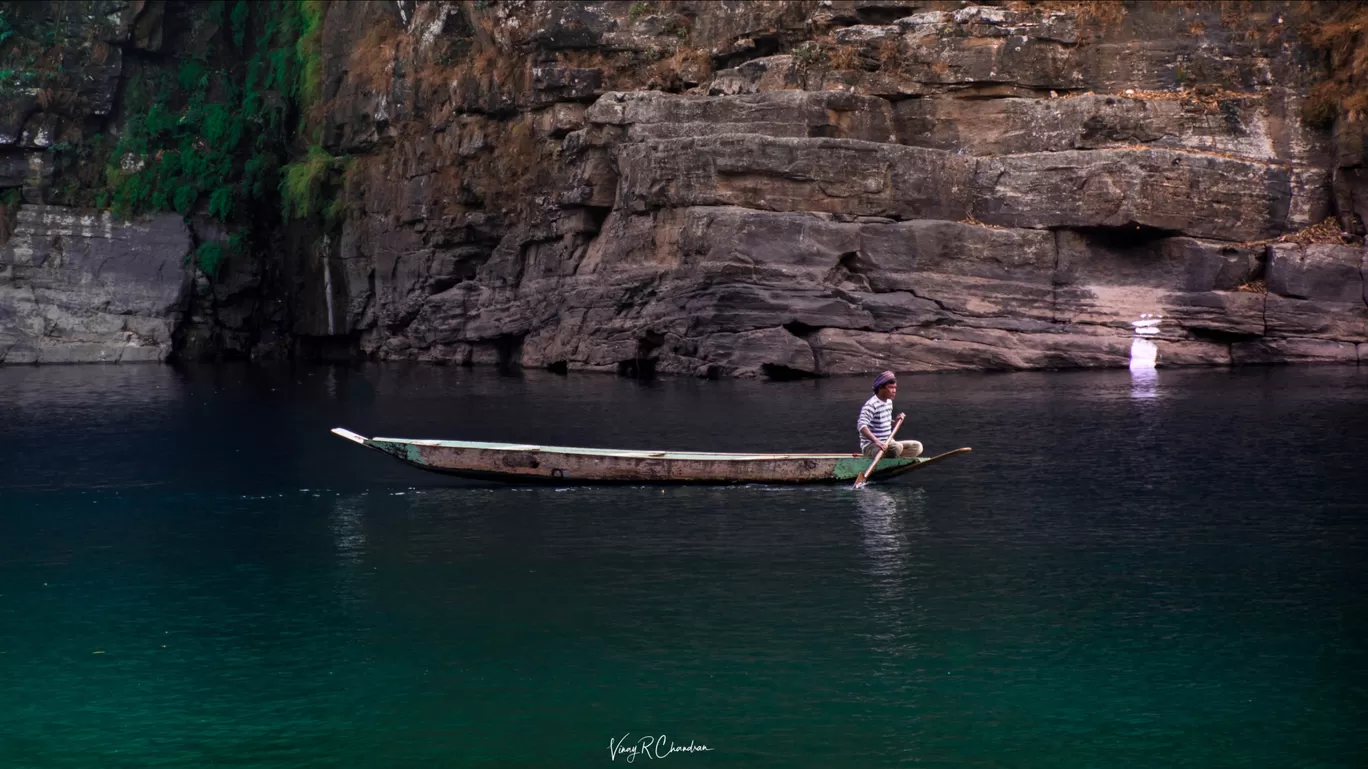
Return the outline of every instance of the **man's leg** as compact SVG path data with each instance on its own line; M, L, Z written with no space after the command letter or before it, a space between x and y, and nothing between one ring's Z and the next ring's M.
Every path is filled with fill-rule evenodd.
M899 443L895 441L890 444L888 448L883 454L883 458L890 458L897 457L901 449ZM862 451L864 457L871 460L879 453L880 449L878 445L872 443Z
M897 441L899 451L894 456L905 458L916 458L920 456L924 450L922 445L919 441L911 440L906 441Z
M920 442L913 440L907 441L892 441L884 454L884 458L915 458L920 456L923 451L923 446ZM872 460L879 450L878 444L871 444L862 451L864 457Z

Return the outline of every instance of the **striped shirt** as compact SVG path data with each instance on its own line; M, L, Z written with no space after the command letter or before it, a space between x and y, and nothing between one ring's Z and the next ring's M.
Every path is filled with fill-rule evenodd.
M881 400L877 395L873 395L862 405L857 425L857 430L860 436L860 447L862 451L872 443L863 432L863 428L867 426L878 439L881 444L887 441L892 431L892 400Z

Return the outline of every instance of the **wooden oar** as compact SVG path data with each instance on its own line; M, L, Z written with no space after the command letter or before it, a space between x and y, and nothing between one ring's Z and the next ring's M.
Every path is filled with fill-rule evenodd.
M860 489L867 484L867 478L873 471L882 457L886 449L887 445L891 443L897 431L903 422L903 418L898 419L884 444L876 455L873 461L869 467L858 475L854 483L853 489Z

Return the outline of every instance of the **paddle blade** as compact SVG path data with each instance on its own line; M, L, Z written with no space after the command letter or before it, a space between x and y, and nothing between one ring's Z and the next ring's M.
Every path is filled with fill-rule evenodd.
M882 456L882 451L881 451L867 469L858 474L853 485L853 489L860 489L867 484L867 479L874 468L878 463Z

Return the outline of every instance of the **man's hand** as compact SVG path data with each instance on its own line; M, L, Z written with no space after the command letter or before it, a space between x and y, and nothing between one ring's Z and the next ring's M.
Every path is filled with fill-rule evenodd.
M900 413L896 415L896 420L900 421L904 419L905 417L905 413Z

